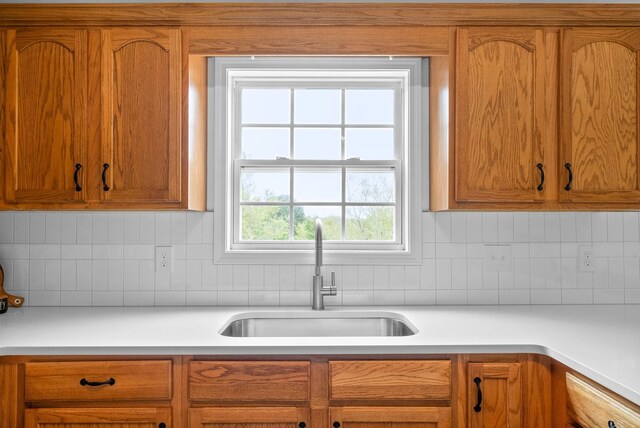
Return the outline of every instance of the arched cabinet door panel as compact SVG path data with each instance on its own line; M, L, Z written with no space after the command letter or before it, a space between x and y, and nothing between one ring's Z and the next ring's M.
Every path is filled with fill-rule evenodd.
M562 35L561 85L561 121L560 182L563 187L560 191L560 200L578 202L608 203L640 201L640 135L639 131L640 79L640 30L633 28L586 28L563 30Z
M101 34L102 56L102 157L95 167L100 172L101 184L101 201L106 202L127 202L144 204L181 202L181 175L183 152L181 138L181 87L182 77L181 34L179 29L151 28L104 29Z
M545 71L544 30L532 28L459 28L457 34L455 101L456 118L455 147L455 201L460 202L535 202L544 200L545 190L542 174L549 173L551 166L546 164L544 151Z
M30 29L6 30L4 38L6 57L6 82L14 82L5 86L5 99L4 190L6 203L36 204L81 202L85 199L86 143L87 37L86 29Z

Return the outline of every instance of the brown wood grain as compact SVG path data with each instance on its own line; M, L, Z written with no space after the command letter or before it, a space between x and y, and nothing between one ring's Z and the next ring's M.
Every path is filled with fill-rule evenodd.
M12 203L58 203L81 202L84 197L84 191L76 192L73 179L76 162L86 167L83 148L85 136L87 49L86 31L71 29L23 29L6 31L7 69L7 82L15 82L6 86L5 112L5 200ZM81 184L86 173L81 169L79 177Z
M329 388L331 400L447 400L451 398L451 361L445 360L419 361L415 360L395 361L391 360L373 361L357 360L353 361L329 361Z
M160 422L165 423L167 427L171 427L171 410L167 408L95 408L93 409L26 409L25 414L25 428L157 428Z
M188 151L186 155L183 154L183 167L188 173L188 177L183 184L183 194L188 195L188 208L193 210L206 211L207 144L208 113L207 104L207 61L206 57L188 56L188 72L183 74L188 77L188 90L182 92L186 100L182 103L188 109L185 115L187 122L182 128L188 130L187 138L188 142Z
M544 33L540 30L523 28L500 29L499 33L492 29L476 28L458 29L456 61L456 122L455 155L456 201L467 202L483 201L508 202L532 202L544 199L545 190L537 191L541 179L537 163L547 164L544 159L545 75Z
M366 406L368 407L332 407L329 409L331 422L339 422L341 428L451 428L451 408L447 407L410 407L412 406L396 407Z
M449 51L449 27L401 26L285 26L281 27L265 26L259 27L243 25L242 26L204 27L193 27L189 29L189 54L222 56L229 55L389 55L422 56L447 55Z
M301 4L289 3L276 4L256 3L132 4L123 4L116 7L104 4L54 5L31 5L9 4L0 6L0 26L57 25L64 21L76 25L179 25L273 25L277 26L300 25L412 25L420 26L435 25L548 25L573 25L638 26L640 21L640 9L637 4L520 4L516 7L509 4L445 4L388 3L384 4L343 4L318 2Z
M523 388L524 426L537 427L549 427L554 426L552 419L552 388L551 365L551 359L546 356L534 354L526 356L526 358L523 362L523 369L522 378Z
M189 410L189 428L299 428L299 423L304 422L306 426L311 427L309 409L305 407L218 407L216 408L198 408Z
M604 426L608 426L608 421L613 421L617 428L630 428L640 426L640 413L637 412L624 405L588 383L569 373L566 376L567 398L567 407L568 413L572 420L587 428Z
M523 401L521 367L521 363L468 363L468 398L470 407L475 406L477 402L477 387L474 380L477 376L481 381L480 385L482 392L482 401L480 413L470 408L469 413L469 428L490 428L497 427L514 428L523 427Z
M102 34L103 134L103 162L109 164L106 175L109 190L102 192L101 198L106 201L141 203L166 202L179 202L181 197L181 161L182 157L181 114L182 61L180 39L180 30L162 28L104 29Z
M310 362L282 361L266 361L262 362L248 361L237 362L231 361L191 361L189 375L189 398L196 401L221 402L231 402L255 401L274 402L283 401L288 402L305 401L309 400L310 383Z
M452 71L450 65L451 61L450 57L434 57L429 60L430 73L429 92L430 90L429 107L429 161L430 209L436 211L445 210L449 207L450 185L449 176L453 163L450 159L450 138L451 133L450 120L453 116L450 110L454 107L449 101L451 97L450 90L454 89L450 84L450 75Z
M639 66L640 44L640 31L628 29L573 29L563 31L562 74L562 152L561 164L570 163L573 170L573 183L570 191L560 190L561 199L569 201L599 203L632 202L640 199L640 140L639 135L640 75ZM568 174L564 171L565 181Z
M63 401L67 400L80 401L147 400L170 400L172 395L171 378L172 362L167 361L111 361L79 362L34 362L25 364L25 401ZM82 378L92 381L105 381L113 377L117 383L111 386L90 387L79 385Z

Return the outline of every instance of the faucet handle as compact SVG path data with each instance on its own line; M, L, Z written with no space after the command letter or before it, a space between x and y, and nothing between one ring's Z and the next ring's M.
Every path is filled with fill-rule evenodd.
M335 275L335 271L332 271L331 274L331 281L330 286L332 293L332 295L336 294L336 290Z

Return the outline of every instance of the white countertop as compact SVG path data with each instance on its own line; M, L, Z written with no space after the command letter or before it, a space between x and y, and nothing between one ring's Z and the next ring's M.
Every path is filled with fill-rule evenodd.
M12 308L5 314L0 315L0 355L184 355L353 354L530 353L547 355L590 378L635 403L640 405L640 305L591 305L587 306L530 306L358 307L328 308L325 312L399 313L418 329L417 335L403 337L345 337L235 338L222 336L217 333L228 319L244 312L299 312L311 314L310 308L292 307L245 308L237 307L189 308L164 307L146 308Z

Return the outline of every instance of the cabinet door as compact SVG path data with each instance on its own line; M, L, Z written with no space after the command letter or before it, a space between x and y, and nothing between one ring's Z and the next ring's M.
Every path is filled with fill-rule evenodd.
M103 201L126 202L143 206L155 203L179 202L181 193L181 169L182 150L180 121L181 113L181 44L180 29L143 28L110 29L102 31L102 76L103 114L102 159L100 164L95 166L103 177L101 192Z
M245 407L239 408L222 407L218 408L201 408L189 410L189 428L300 428L311 427L310 418L310 412L308 408L286 407Z
M495 427L514 428L523 427L523 407L521 377L521 363L468 363L468 402L471 428L491 428Z
M457 38L455 111L456 115L455 160L455 200L461 202L534 202L544 199L545 188L542 182L542 171L548 175L552 166L545 163L543 145L545 104L544 31L527 28L463 28L458 30Z
M561 158L563 174L560 196L564 200L579 202L637 202L640 198L640 163L638 122L640 98L640 29L608 29L575 29L562 31L562 43ZM569 168L573 178L569 184Z
M167 408L94 408L90 409L26 409L25 414L25 428L148 428L171 427L171 410Z
M337 428L451 428L451 409L447 407L368 407L338 407L330 408L330 418L331 426Z
M87 50L87 34L85 30L67 29L20 29L7 31L5 37L7 59L5 111L5 197L7 202L20 203L65 203L82 201L85 193L83 185L86 166L84 160L86 126L85 122L86 106Z

